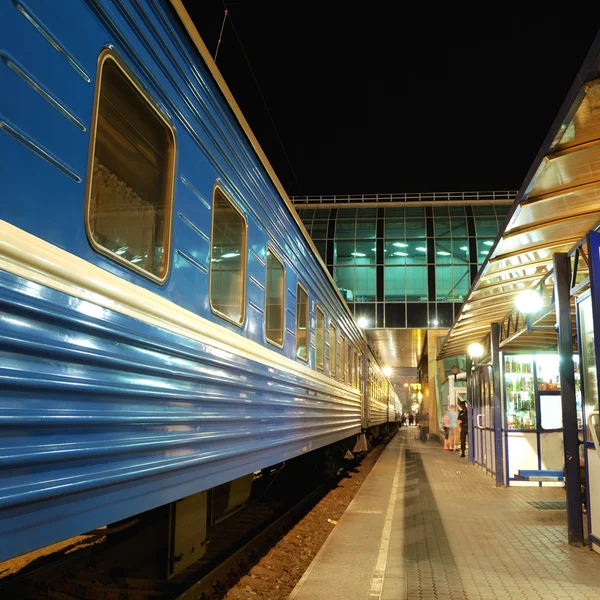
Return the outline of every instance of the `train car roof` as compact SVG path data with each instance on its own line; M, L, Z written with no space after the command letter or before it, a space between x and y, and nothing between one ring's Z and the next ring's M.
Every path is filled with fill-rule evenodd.
M315 257L320 264L349 316L354 321L354 317L320 255L280 181L249 125L229 88L201 37L194 23L181 0L169 0L196 48L201 56L237 120L266 171L288 208ZM368 346L368 341L364 332L357 326L364 341Z

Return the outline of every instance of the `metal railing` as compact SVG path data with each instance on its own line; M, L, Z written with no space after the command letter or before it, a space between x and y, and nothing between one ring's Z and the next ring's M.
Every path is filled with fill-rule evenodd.
M407 193L375 194L335 195L290 196L290 199L294 205L302 205L306 206L324 204L352 204L357 203L361 204L384 203L431 202L479 202L483 203L493 201L513 201L517 195L517 190L503 190L501 191L486 191L444 192Z

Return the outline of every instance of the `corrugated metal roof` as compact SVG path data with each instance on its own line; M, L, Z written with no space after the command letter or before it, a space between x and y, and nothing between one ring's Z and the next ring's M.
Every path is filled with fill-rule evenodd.
M464 354L469 344L482 341L489 332L491 322L502 323L501 345L504 351L516 352L556 348L555 316L553 309L552 286L553 255L558 252L571 253L573 267L575 262L574 248L579 247L577 276L573 286L587 277L585 244L581 244L588 232L600 226L600 33L594 41L582 68L575 80L555 121L515 200L500 232L441 348L438 359ZM516 314L513 301L521 290L543 287L544 307L525 327L525 316Z

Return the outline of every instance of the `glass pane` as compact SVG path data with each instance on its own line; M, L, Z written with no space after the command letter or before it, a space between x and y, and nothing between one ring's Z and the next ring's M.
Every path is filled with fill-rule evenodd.
M405 223L404 219L389 219L389 218L385 220L385 239L395 238L399 238L403 239L405 236Z
M498 224L495 216L490 217L475 217L475 225L476 233L477 237L490 237L495 238L498 233Z
M355 243L354 254L354 258L356 265L376 265L376 247L374 241L358 241Z
M210 274L210 296L212 308L235 323L243 322L245 285L246 245L246 227L244 219L218 186L214 191L213 206L213 214Z
M435 263L439 265L452 264L452 247L451 240L446 240L436 241L435 248L436 250Z
M336 219L335 236L336 239L355 239L355 234L356 224L355 220L346 221L342 220Z
M172 196L174 140L171 130L158 112L134 85L112 57L106 56L101 64L95 144L93 151L93 166L87 214L90 238L98 249L127 266L141 270L160 280L166 278L167 270Z
M490 205L484 205L480 206L477 205L473 206L473 211L475 216L482 215L495 215L494 206Z
M450 237L450 219L448 218L435 217L434 221L435 229L435 234L436 238L443 237Z
M452 258L453 264L469 264L469 250L468 243L467 239L453 238L451 246Z
M453 285L452 270L452 266L435 266L436 278L436 295L438 301L448 301L451 297Z
M405 209L402 207L395 207L393 208L385 208L385 219L391 219L398 220L403 222L405 217ZM415 216L421 216L420 214Z
M427 266L406 266L406 297L408 301L412 301L427 302Z
M395 240L391 241L386 241L384 247L385 265L402 265L406 264L409 253L409 243L403 240ZM414 243L413 245L413 254L414 252Z
M306 291L298 284L297 289L296 320L296 356L302 360L306 361L308 357L308 296Z
M364 302L375 301L376 297L376 267L357 267L355 274L355 302Z
M329 364L330 374L334 379L337 377L336 370L337 346L336 333L336 328L334 324L330 321L329 346Z
M406 219L406 237L421 238L426 238L426 230L425 219Z
M585 395L585 414L587 418L590 413L598 410L599 403L598 394L598 387L594 337L592 303L591 295L584 300L580 302L578 306L580 321L580 344L582 360L581 365L581 376L583 380L583 388ZM592 432L588 427L587 432L587 441L593 441Z
M347 219L356 220L357 209L353 208L343 208L338 210L337 217L339 219Z
M452 237L456 237L467 236L467 227L465 218L451 217L451 233Z
M334 271L333 275L335 283L346 301L353 301L355 294L354 295L355 284L354 279L355 271L354 267L334 267Z
M477 261L479 265L483 264L493 245L493 240L489 239L490 240L483 240L477 239L477 250L478 252L477 257Z
M268 340L279 346L283 346L284 318L284 268L282 262L267 249L266 266L265 307L265 331L267 340Z
M337 242L337 240L334 244L334 264L341 265L349 265L354 264L355 260L354 251L355 253L355 242Z
M393 267L391 266L384 269L384 297L385 301L404 301L405 299L406 281L405 283L406 267Z
M507 403L506 415L509 429L537 429L535 400L533 366L533 357L529 355L504 355L504 362L505 384Z
M327 231L328 221L312 221L311 237L314 239L325 239L327 236Z
M359 238L366 239L364 238L373 239L376 237L376 220L372 219L362 219L357 221L356 228L356 238Z
M325 333L324 328L325 324L325 320L323 311L317 306L316 325L316 338L315 342L316 346L316 367L321 370L325 369L324 368L324 337Z
M469 271L469 266L459 266L455 265L453 268L453 292L451 296L451 301L456 302L463 302L468 294L471 285Z
M405 208L406 218L423 218L424 220L425 214L425 209L422 207L409 207Z

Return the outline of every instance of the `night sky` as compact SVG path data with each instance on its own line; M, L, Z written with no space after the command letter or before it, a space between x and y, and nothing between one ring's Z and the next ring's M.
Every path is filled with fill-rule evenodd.
M249 124L289 195L515 190L521 186L598 31L599 20L589 13L553 11L541 7L537 14L494 12L493 5L485 5L485 14L454 7L442 9L429 4L362 3L323 2L277 2L253 0L183 0L210 52L214 56L226 6L229 11L216 63Z

